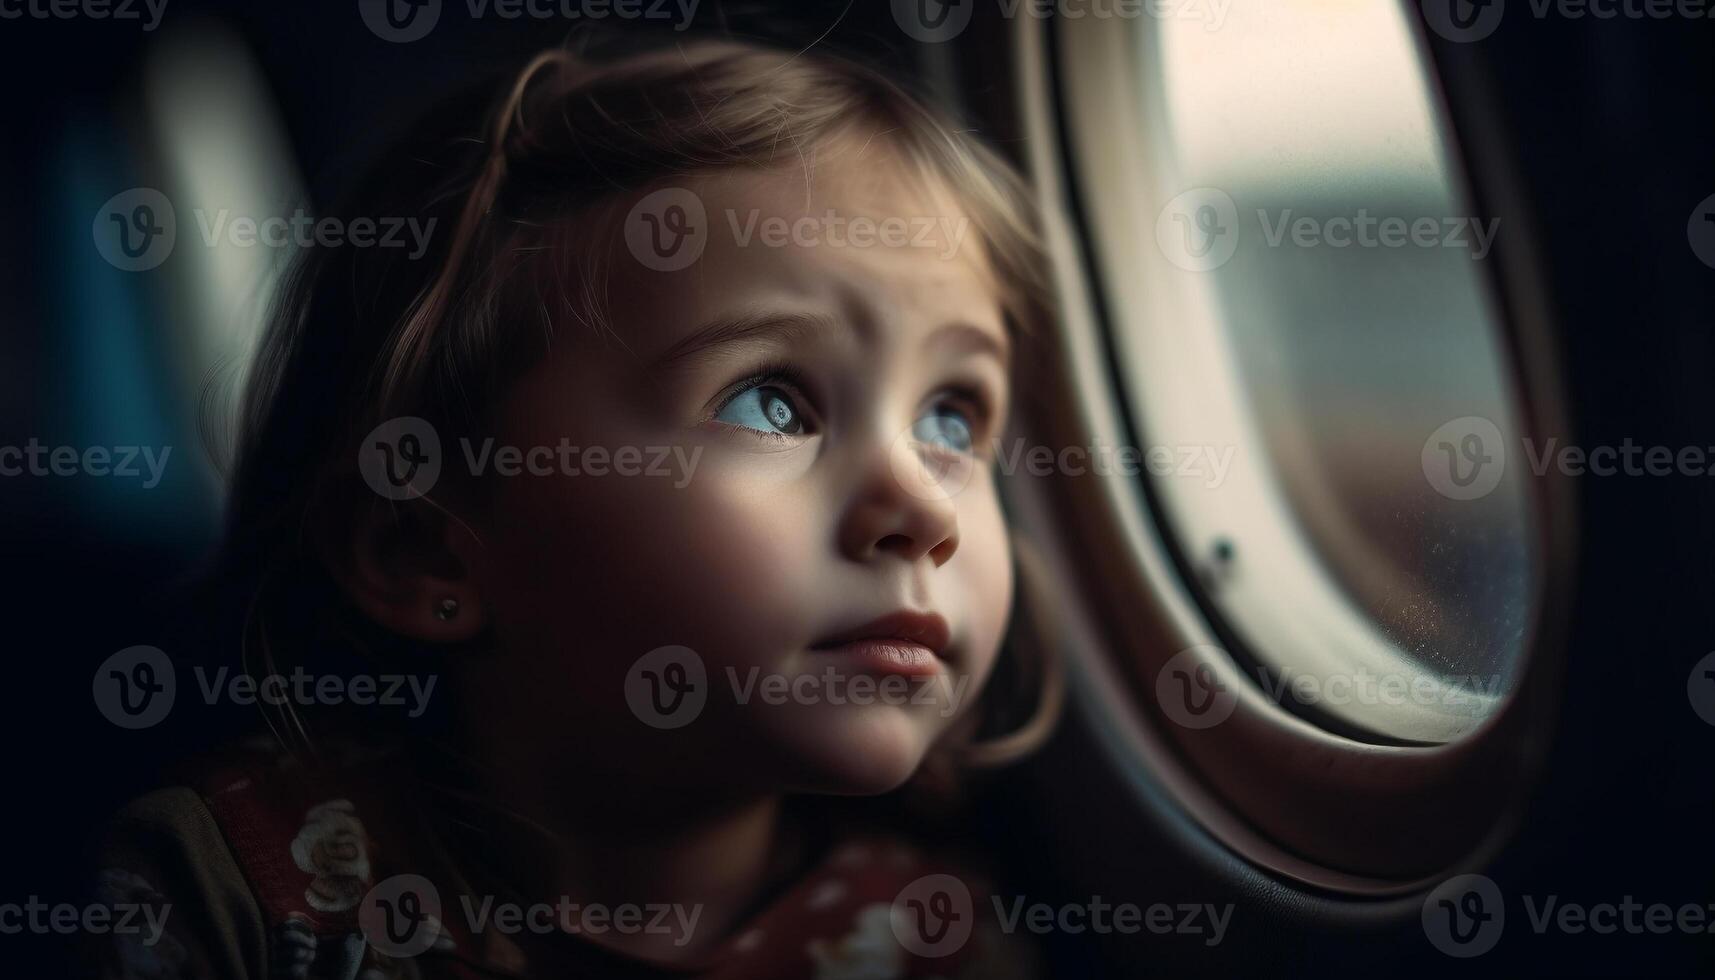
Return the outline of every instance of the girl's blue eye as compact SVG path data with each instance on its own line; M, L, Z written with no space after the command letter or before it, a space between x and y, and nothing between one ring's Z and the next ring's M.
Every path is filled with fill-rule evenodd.
M716 420L768 433L793 435L802 433L804 428L802 416L789 394L781 388L762 385L747 389L731 399L717 414Z
M915 438L922 442L940 446L961 453L970 453L973 446L972 425L966 414L957 408L945 404L933 408L914 423L913 432Z

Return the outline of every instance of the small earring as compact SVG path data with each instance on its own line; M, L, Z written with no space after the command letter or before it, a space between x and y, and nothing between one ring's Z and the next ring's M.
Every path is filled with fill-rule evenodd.
M460 606L456 598L446 597L439 600L435 609L436 618L443 621L451 620L457 616Z

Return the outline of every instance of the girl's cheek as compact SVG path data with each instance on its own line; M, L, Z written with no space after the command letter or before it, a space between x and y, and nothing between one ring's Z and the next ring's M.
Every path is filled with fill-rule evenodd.
M996 661L1010 611L1015 589L1010 537L997 497L991 488L980 489L973 483L970 504L960 512L961 542L953 563L961 565L970 635L970 668L975 684L984 680Z
M788 650L818 628L817 613L826 614L826 598L819 594L818 584L826 578L827 543L811 485L803 482L764 479L719 465L718 459L703 481L688 493L684 511L688 526L679 560L693 580L686 586L707 599L697 626L709 639L711 657L746 664L765 661L770 653Z
M706 444L679 447L682 464L668 476L555 477L504 489L495 509L504 516L496 566L509 614L547 628L556 620L578 619L610 623L607 640L617 656L637 656L659 645L682 644L709 655L761 655L813 627L805 621L806 591L814 587L818 527L807 487L785 478L796 463L778 455L746 458L728 447Z

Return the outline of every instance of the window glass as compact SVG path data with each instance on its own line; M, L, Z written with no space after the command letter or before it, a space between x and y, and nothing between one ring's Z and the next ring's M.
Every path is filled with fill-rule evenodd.
M1530 618L1535 569L1527 470L1496 315L1485 284L1503 228L1463 201L1426 69L1403 8L1392 3L1236 0L1217 29L1189 17L1153 19L1139 30L1158 216L1153 232L1162 264L1146 319L1134 319L1116 340L1144 441L1200 463L1150 475L1165 521L1213 610L1234 633L1258 680L1289 706L1387 740L1438 742L1455 738L1492 712L1512 683Z

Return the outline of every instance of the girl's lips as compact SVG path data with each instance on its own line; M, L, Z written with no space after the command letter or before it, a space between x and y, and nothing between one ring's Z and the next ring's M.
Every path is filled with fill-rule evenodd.
M852 659L864 669L877 673L925 676L939 672L941 660L950 642L950 629L945 619L934 613L900 610L834 635L814 645L814 651L838 654Z
M835 646L818 645L812 649L821 654L832 654L849 660L853 666L865 672L909 676L932 676L940 671L940 660L930 648L919 643L897 639L870 638L856 640Z

